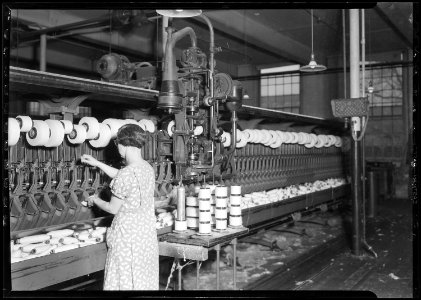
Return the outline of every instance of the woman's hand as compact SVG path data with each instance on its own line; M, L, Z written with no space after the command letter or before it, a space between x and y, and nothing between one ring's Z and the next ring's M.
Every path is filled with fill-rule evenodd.
M98 196L94 194L95 195L92 195L85 199L82 203L82 205L89 207L91 207L95 204L95 200Z
M98 167L99 161L91 156L92 155L84 154L81 157L81 162L89 165L94 167Z

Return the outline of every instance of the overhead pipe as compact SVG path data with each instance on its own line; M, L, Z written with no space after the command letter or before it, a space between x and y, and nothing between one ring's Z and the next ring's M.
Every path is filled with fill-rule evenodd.
M210 42L209 51L210 55L209 62L209 67L210 71L209 82L210 95L209 96L212 102L213 102L214 94L214 65L215 67L214 58L215 49L214 38L214 30L212 25L209 19L206 15L202 14L198 17L200 17L205 20L209 28L210 36ZM212 129L210 133L212 138L217 132L219 130L217 129L217 125L215 121L215 114L218 114L218 109L215 109L215 105L211 105L210 110L210 122L212 122L210 127L211 129L212 127L213 131L212 133ZM209 101L205 100L204 100L205 103ZM217 103L214 104L217 105Z
M361 197L361 181L360 158L360 144L357 140L353 139L352 156L353 159L352 164L352 213L353 217L352 232L352 251L356 256L360 255L361 245L361 212L360 214L361 207L360 203ZM358 98L360 94L359 85L360 80L359 71L359 9L350 9L350 16L349 20L350 26L350 98ZM360 131L361 124L359 117L351 117L351 131L356 132Z
M67 31L101 25L105 23L110 23L110 16L103 16L99 17L73 23L60 25L56 26L28 32L24 32L19 34L19 43L21 43L33 40L44 34L48 35L48 34L61 31ZM162 17L160 16L155 16L146 18L150 21ZM131 16L136 16L130 10ZM116 19L118 17L112 16Z
M167 38L168 38L167 34L166 29L168 26L169 21L169 17L165 16L162 16L162 57L165 58L165 50L167 42ZM162 64L162 70L164 70L164 64Z

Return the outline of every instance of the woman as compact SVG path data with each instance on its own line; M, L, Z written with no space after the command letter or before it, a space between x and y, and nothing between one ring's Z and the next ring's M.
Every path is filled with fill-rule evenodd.
M106 240L108 248L105 269L104 290L159 290L159 254L154 207L154 198L155 176L153 168L141 157L141 149L145 143L145 134L141 127L135 124L126 124L119 129L115 143L121 156L125 160L126 167L118 170L105 164L86 154L81 157L81 162L101 169L113 179L110 184L112 195L110 202L106 202L95 195L89 198L88 205L96 205L103 210L115 215L106 236Z

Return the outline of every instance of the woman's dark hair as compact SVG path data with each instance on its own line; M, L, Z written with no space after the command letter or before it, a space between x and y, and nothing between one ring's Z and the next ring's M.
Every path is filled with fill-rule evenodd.
M139 148L142 148L145 144L146 140L146 136L145 132L139 125L133 124L127 124L120 127L120 128L117 133L117 135L116 142L124 146L131 146Z

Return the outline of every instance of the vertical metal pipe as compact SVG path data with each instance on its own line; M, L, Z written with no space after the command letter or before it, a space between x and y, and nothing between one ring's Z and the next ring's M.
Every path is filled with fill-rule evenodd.
M162 59L163 61L165 57L165 53L167 41L167 35L168 35L166 31L166 27L168 27L168 19L170 19L166 16L163 16L162 19ZM164 65L162 62L162 70L164 70Z
M360 194L361 185L360 168L360 143L353 139L352 156L352 212L353 216L352 237L352 252L356 255L360 255L361 245L361 228L360 224L361 220L360 215L361 206L360 203L361 199ZM350 9L350 89L350 94L351 98L358 98L360 94L359 85L359 9ZM360 118L356 117L352 117L351 128L353 134L361 130Z
M344 98L347 98L347 73L346 69L347 65L346 52L346 16L345 9L342 9L342 17L343 35L343 61L344 79L343 77L344 83Z
M362 67L362 73L361 96L365 98L365 82L366 84L365 77L365 10L361 8L361 45ZM365 230L365 214L366 192L366 172L365 149L365 136L362 136L361 143L361 149L362 171L362 197L363 223L364 227L363 230ZM366 121L367 121L365 117L362 117L362 125L364 128Z
M46 39L46 34L42 34L40 37L40 59L39 57L40 65L40 71L46 72L46 43L47 37Z

